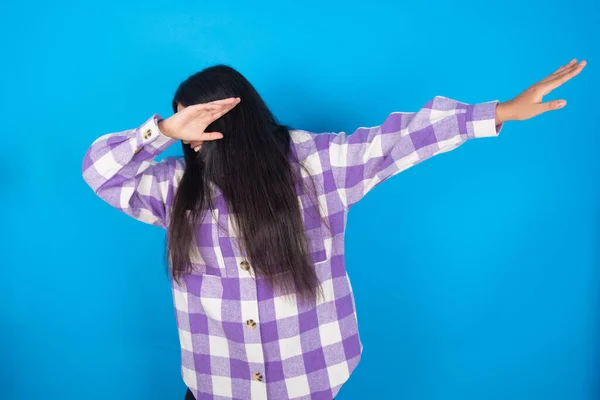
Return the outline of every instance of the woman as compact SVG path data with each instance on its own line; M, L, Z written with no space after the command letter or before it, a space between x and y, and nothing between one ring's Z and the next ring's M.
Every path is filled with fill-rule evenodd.
M138 220L165 228L181 350L183 379L188 388L186 399L218 398L253 399L333 399L358 363L362 349L358 331L353 296L344 261L344 235L347 210L378 184L404 170L439 153L450 151L472 138L497 136L505 121L526 119L566 106L564 100L542 103L542 97L582 71L586 63L572 61L507 103L491 102L471 105L436 96L415 113L393 113L378 127L359 129L352 134L315 133L289 129L279 124L250 83L236 71L226 66L211 67L188 78L179 86L173 101L174 115L164 120L156 114L138 128L102 136L91 145L83 162L83 176L91 188L105 201ZM183 157L168 157L156 162L155 157L179 139L183 144Z

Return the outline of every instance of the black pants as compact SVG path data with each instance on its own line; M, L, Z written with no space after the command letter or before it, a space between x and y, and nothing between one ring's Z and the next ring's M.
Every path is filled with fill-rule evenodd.
M196 400L192 392L188 389L185 395L185 396L184 400Z

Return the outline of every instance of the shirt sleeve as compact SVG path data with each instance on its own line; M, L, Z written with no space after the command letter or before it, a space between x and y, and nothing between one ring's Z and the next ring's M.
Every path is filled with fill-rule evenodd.
M382 125L370 128L360 128L348 136L345 132L330 134L328 147L329 159L335 184L345 207L349 208L361 199L372 189L387 179L435 155L452 150L472 138L491 137L498 136L502 126L495 123L497 101L478 104L467 104L440 96L436 96L415 113L399 112L390 114Z
M161 118L156 114L138 128L105 135L95 140L86 153L82 165L83 178L99 197L109 204L140 221L167 228L167 207L171 206L176 186L183 172L183 165L181 160L175 157L167 157L159 162L154 159L176 140L162 134L158 128Z

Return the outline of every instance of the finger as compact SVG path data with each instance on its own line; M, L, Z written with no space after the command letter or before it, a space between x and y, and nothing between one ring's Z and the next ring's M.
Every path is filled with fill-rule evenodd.
M241 98L237 97L230 97L232 98L223 99L205 103L207 105L227 105L239 102Z
M574 58L568 63L562 66L556 71L553 73L556 73L567 68L576 64L577 60L578 59Z
M236 98L235 101L222 104L212 104L208 103L204 105L198 107L199 116L207 121L211 122L219 118L213 118L213 115L220 113L219 117L223 115L237 105L241 100L238 98Z
M199 111L208 110L212 110L222 108L226 106L227 105L211 104L207 104L199 104L195 106L195 110Z
M215 121L227 113L237 105L237 102L236 104L218 111L211 113L208 117L212 123L213 122Z
M205 109L200 106L199 112L197 117L203 124L207 126L228 112L233 108L239 104L241 100L237 97L234 102L229 104L218 105L217 108Z
M212 141L217 140L223 138L223 134L219 132L203 132L201 136L202 141Z
M564 108L567 104L566 100L555 100L553 101L547 102L539 104L539 114L550 111L558 110Z
M220 110L229 107L230 105L229 103L221 104L217 104L208 103L204 104L200 104L195 106L195 111L198 112L202 112Z
M581 63L577 64L577 66L569 69L568 72L563 73L552 79L544 83L543 88L543 96L549 93L553 90L559 87L569 80L578 75L582 71L586 64L583 60Z
M565 69L553 76L550 80L554 80L570 73L571 73L579 68L582 68L587 63L584 61L580 62L582 63L575 64Z
M577 59L573 58L568 64L564 65L559 68L554 72L545 78L541 81L539 82L544 82L550 79L551 79L561 72L568 68L574 66L577 61Z
M202 140L199 140L187 141L183 143L189 144L191 148L195 151L199 151L199 150L202 146L204 142L217 140L223 138L223 135L219 132L203 132L201 135Z
M219 100L207 103L197 104L189 108L191 108L198 112L208 111L213 110L217 110L226 107L230 106L230 105L239 103L240 99L238 98L229 98L227 99Z
M577 69L580 65L581 64L575 64L567 66L566 66L562 69L549 76L540 82L540 83L544 83L553 80L571 72Z

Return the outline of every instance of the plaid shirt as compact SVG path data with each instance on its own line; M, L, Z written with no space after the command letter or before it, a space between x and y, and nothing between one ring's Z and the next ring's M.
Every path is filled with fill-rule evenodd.
M313 133L299 130L291 131L292 150L309 169L317 187L319 204L331 227L331 232L321 223L310 200L301 193L299 198L315 270L325 295L314 307L306 307L297 303L294 294L285 296L272 290L261 277L257 278L240 248L236 231L222 195L216 189L216 209L197 226L192 257L195 271L183 279L181 285L171 282L180 342L183 380L198 399L333 399L358 364L362 351L352 290L344 259L344 233L348 209L378 184L408 168L439 153L450 151L471 138L498 136L501 127L495 124L496 101L472 105L437 96L415 113L391 113L381 126L357 129L353 134ZM138 128L102 136L93 143L86 154L82 166L84 179L99 197L111 205L141 221L166 228L175 192L184 170L182 157L168 157L156 162L155 157L176 141L163 135L157 127L160 117L155 115Z

